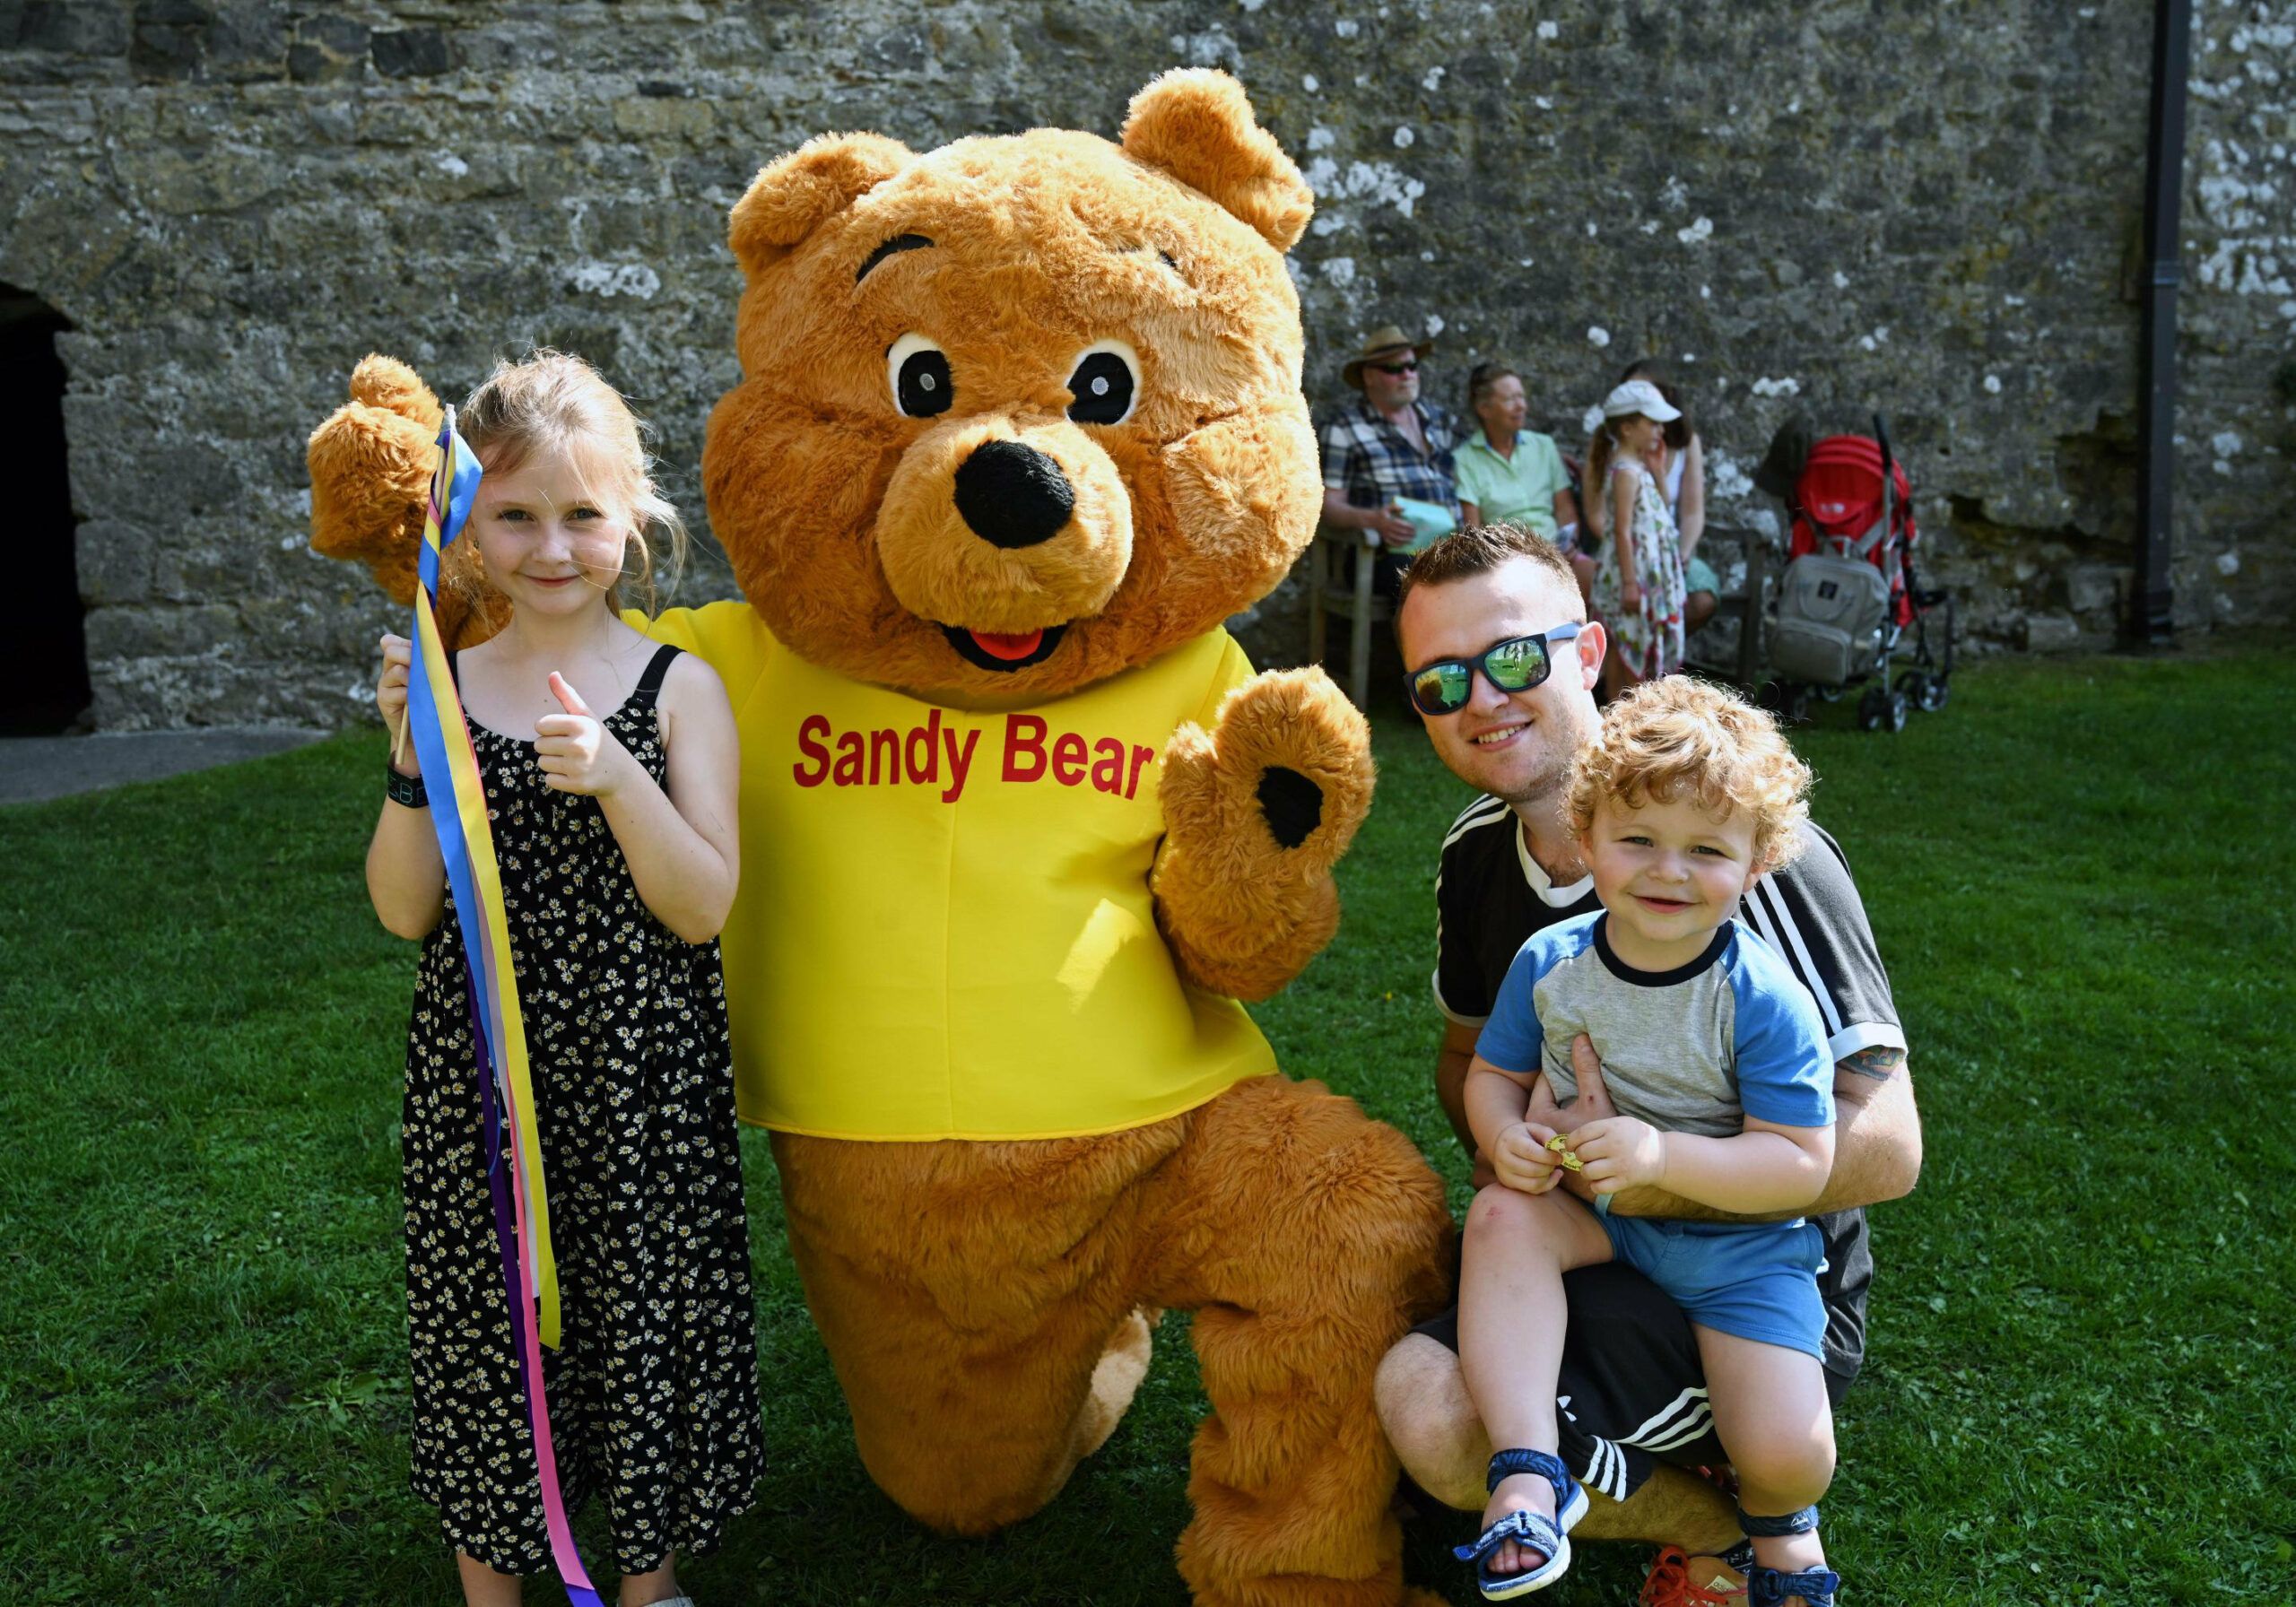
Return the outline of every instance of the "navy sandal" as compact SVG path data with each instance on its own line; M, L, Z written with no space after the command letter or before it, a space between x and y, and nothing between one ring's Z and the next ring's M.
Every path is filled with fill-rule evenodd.
M1547 1478L1555 1491L1556 1517L1552 1520L1527 1509L1518 1509L1491 1524L1472 1544L1455 1548L1455 1557L1476 1565L1478 1587L1485 1600L1507 1600L1544 1588L1567 1571L1571 1559L1568 1533L1585 1516L1588 1505L1587 1495L1557 1457L1534 1449L1518 1448L1495 1452L1487 1469L1486 1489L1492 1491L1507 1478L1525 1473ZM1535 1568L1502 1576L1491 1574L1484 1561L1509 1540L1542 1553L1546 1560Z
M1789 1599L1798 1595L1808 1607L1833 1607L1840 1582L1839 1574L1822 1568L1791 1574L1757 1564L1745 1568L1748 1607L1779 1607ZM1739 1516L1744 1533L1750 1537L1779 1537L1812 1533L1818 1527L1818 1507L1811 1506L1793 1513L1769 1516L1752 1516L1741 1509Z

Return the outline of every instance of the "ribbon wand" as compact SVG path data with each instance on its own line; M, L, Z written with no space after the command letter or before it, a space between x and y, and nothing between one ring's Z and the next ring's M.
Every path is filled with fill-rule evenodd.
M561 1312L543 1162L505 905L482 774L435 614L445 552L467 520L483 473L475 456L457 431L453 408L445 410L419 554L405 725L432 796L431 818L465 951L488 1171L511 1339L526 1406L545 1525L554 1562L573 1607L603 1607L576 1551L558 1477L539 1347L559 1347Z
M453 410L448 408L439 437L439 461L432 481L419 558L407 706L408 732L434 798L431 813L464 943L481 1027L477 1047L496 1084L517 1186L522 1260L536 1307L541 1343L554 1350L560 1342L560 1311L547 1200L526 1044L509 939L509 924L487 812L483 784L435 612L445 552L466 521L482 474L475 456L456 430Z

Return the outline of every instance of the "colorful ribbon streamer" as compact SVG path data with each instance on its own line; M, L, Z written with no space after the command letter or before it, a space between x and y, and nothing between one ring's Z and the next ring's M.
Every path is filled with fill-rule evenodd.
M464 939L494 1212L514 1343L531 1424L546 1526L554 1560L574 1607L603 1607L575 1548L557 1472L538 1347L558 1348L561 1340L560 1301L531 1079L502 895L481 773L435 613L444 551L467 520L483 470L458 433L449 407L438 439L439 460L430 490L413 608L414 672L409 676L408 728L431 800L431 816Z
M432 482L419 560L420 584L413 601L417 672L410 676L408 715L411 736L433 802L432 819L455 901L479 1007L483 1044L501 1091L502 1116L509 1132L519 1207L518 1225L528 1285L537 1299L541 1343L555 1350L560 1342L559 1299L541 1153L534 1123L532 1089L500 879L477 760L434 613L444 548L460 534L481 478L480 465L456 430L449 409L439 439L439 462Z
M531 1290L524 1280L516 1225L516 1189L502 1161L494 1081L481 1072L482 1124L487 1134L491 1194L514 1349L527 1401L546 1530L552 1555L571 1607L604 1607L578 1553L558 1474L544 1386L542 1360L535 1325L526 1319L532 1307ZM475 1040L478 1013L474 970L471 997Z

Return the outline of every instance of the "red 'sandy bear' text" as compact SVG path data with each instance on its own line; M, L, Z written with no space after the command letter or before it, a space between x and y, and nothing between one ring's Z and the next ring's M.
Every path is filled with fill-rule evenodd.
M826 715L810 715L799 725L797 743L802 758L791 768L799 786L923 786L936 787L944 803L959 801L972 773L981 734L978 727L960 734L935 708L924 725L839 731ZM1017 784L1048 782L1068 787L1083 787L1128 800L1135 796L1143 770L1155 757L1155 750L1111 736L1091 739L1072 730L1053 734L1041 717L1016 712L1004 716L999 780Z

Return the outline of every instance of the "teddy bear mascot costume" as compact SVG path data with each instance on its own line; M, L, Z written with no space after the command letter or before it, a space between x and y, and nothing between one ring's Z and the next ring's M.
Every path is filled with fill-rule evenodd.
M702 655L726 681L742 728L744 881L723 943L743 1116L770 1128L795 1258L872 1477L914 1517L948 1534L979 1535L1034 1514L1112 1431L1145 1369L1154 1314L1188 1308L1210 1412L1196 1435L1178 1567L1200 1603L1385 1607L1406 1599L1390 1501L1396 1467L1373 1413L1373 1371L1388 1345L1442 1292L1449 1225L1439 1182L1406 1139L1316 1084L1288 1081L1240 1004L1283 986L1333 935L1339 913L1331 872L1370 806L1368 729L1319 670L1255 674L1221 622L1272 589L1311 537L1322 491L1301 383L1302 326L1283 256L1309 219L1311 192L1225 74L1177 71L1136 96L1118 144L1070 130L965 139L923 155L874 135L823 135L762 169L731 214L742 381L713 411L703 459L709 515L747 599L667 613L643 629ZM316 542L402 590L439 415L430 394L403 366L370 358L312 446Z

